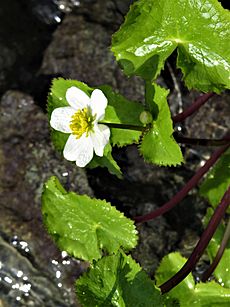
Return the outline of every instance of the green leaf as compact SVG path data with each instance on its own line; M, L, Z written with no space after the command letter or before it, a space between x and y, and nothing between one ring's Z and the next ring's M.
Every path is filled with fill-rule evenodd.
M183 162L183 157L179 146L174 139L172 135L173 129L170 111L168 106L167 99L168 91L153 83L151 92L152 98L152 104L151 109L156 111L153 115L154 120L153 122L153 126L144 136L142 142L140 146L140 151L146 161L149 162L160 165L177 165Z
M90 261L101 258L103 250L110 254L115 252L121 247L128 251L137 245L137 237L135 227L133 222L105 201L91 198L85 195L78 195L72 192L67 193L56 178L52 176L45 185L42 197L42 209L43 219L49 233L56 242L59 248L66 251L71 255L80 259Z
M109 103L108 107L106 108L105 117L102 122L105 123L122 124L128 126L133 126L144 127L140 120L140 115L144 109L143 105L140 103L128 100L123 96L113 91L111 87L107 86L101 86L100 88L104 93L108 99ZM112 145L116 145L120 147L124 146L129 144L138 143L139 140L142 133L141 131L136 131L131 129L127 129L111 128L111 141Z
M157 285L159 286L169 279L178 272L185 263L187 259L183 257L177 252L173 253L171 253L164 257L161 262L160 265L157 270L155 276ZM170 291L170 297L182 300L184 300L190 295L191 289L194 289L195 285L195 283L192 274L189 274L181 283Z
M217 206L220 202L224 194L228 188L230 184L230 149L228 149L220 158L208 174L203 182L200 187L200 194L208 199L211 204L215 209Z
M202 307L208 307L229 306L229 301L230 293L229 289L227 289L214 282L201 283L195 284L192 274L189 274L183 281L171 290L166 294L164 295L166 304L166 306L172 306L171 303L172 299L179 300L180 306L187 307L193 306ZM187 260L178 253L172 253L164 257L157 271L155 276L157 281L157 285L159 286L173 276L185 263Z
M106 307L116 306L123 307L144 307L155 306L159 307L163 306L160 291L156 288L154 284L144 271L142 271L139 265L129 256L127 256L123 253L118 253L115 255L105 257L92 265L89 271L82 276L76 283L77 294L82 306L93 307L97 306Z
M220 261L213 274L216 278L216 279L223 287L230 288L229 268L230 250L230 242L228 242L228 244ZM212 262L216 255L221 243L226 227L223 222L218 226L218 227L207 248L207 250L209 257L210 261ZM208 208L207 213L204 219L204 225L207 225L214 211L212 208Z
M177 48L178 53L177 64L183 72L185 84L190 88L195 88L206 92L211 91L218 92L230 87L230 75L229 71L230 67L230 42L229 38L230 34L230 15L228 11L223 9L219 2L215 0L199 0L195 1L185 0L140 0L133 4L126 18L124 23L119 30L113 37L112 48L116 58L123 67L126 74L131 75L139 75L148 80L155 80L163 67L166 60L172 53Z

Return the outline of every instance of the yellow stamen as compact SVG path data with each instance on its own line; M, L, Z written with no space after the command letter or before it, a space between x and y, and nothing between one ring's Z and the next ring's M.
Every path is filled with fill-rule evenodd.
M86 132L86 136L88 136L90 130L92 130L93 122L95 118L96 117L93 117L88 108L83 108L85 109L79 110L72 116L71 124L70 122L70 127L72 131L72 134L76 136L77 140L79 138Z

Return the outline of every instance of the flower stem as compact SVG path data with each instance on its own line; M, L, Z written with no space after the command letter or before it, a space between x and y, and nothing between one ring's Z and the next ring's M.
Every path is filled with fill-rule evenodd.
M174 123L174 124L180 122L184 121L186 118L190 116L195 112L204 104L208 101L209 98L215 95L214 93L206 93L208 94L204 94L196 99L192 104L192 105L182 112L174 116L172 119Z
M130 130L143 131L145 130L145 127L141 126L140 126L125 124L109 123L103 122L103 124L105 124L109 127L111 128L124 129Z
M163 284L160 287L162 294L168 292L182 281L194 268L208 244L216 230L227 209L229 205L230 195L230 186L225 193L220 203L216 209L201 237L192 253L187 261L183 267L171 278Z
M225 137L221 139L203 139L189 138L181 136L177 134L174 134L174 136L175 140L179 143L186 144L202 146L222 146L230 143L230 136Z
M223 237L219 248L215 257L211 265L210 266L204 273L201 280L204 282L208 280L208 279L214 271L219 263L222 257L226 247L230 238L230 220L229 220Z
M199 181L204 175L214 164L217 160L226 150L229 146L229 144L228 144L216 150L205 164L196 173L179 192L171 199L161 207L145 215L141 216L134 217L135 222L138 223L142 223L153 219L167 212L177 205L188 193L191 189L195 187Z

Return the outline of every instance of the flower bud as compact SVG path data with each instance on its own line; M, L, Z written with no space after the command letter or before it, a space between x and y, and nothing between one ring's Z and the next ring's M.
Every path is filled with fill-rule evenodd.
M153 119L151 113L147 111L143 111L143 113L142 111L139 118L142 124L146 125L152 123Z

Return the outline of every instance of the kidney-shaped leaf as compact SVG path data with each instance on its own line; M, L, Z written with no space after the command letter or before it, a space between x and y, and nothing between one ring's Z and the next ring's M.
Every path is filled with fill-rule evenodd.
M195 1L187 0L141 0L134 3L129 12L124 23L118 32L113 36L112 49L117 59L123 67L126 74L131 75L136 74L141 76L146 79L154 80L164 66L165 61L174 50L178 47L178 54L177 65L181 68L184 75L184 80L189 88L196 88L203 91L213 91L217 92L230 87L230 15L228 11L223 9L220 3L215 0L199 0Z
M127 218L114 207L105 201L90 198L85 195L78 195L72 192L66 192L56 177L52 177L45 183L42 199L42 209L43 219L49 233L56 242L60 249L67 251L71 255L80 259L90 261L101 258L103 250L110 254L115 252L122 246L126 251L134 248L137 242L137 233L133 221Z

